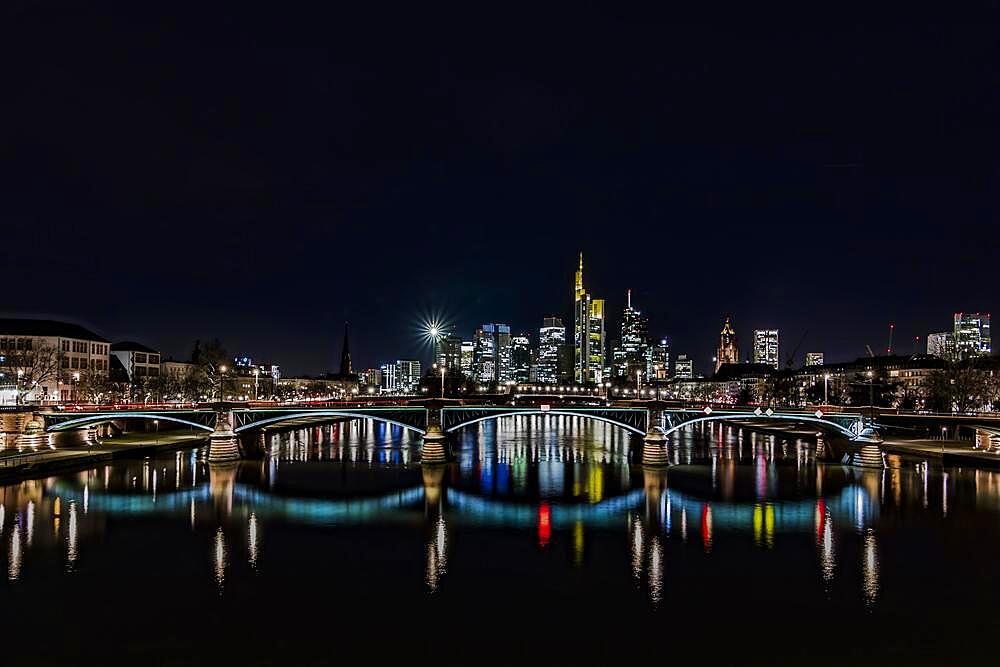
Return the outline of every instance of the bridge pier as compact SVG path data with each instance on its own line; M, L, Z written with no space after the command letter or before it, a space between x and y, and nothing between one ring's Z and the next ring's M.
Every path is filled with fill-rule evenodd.
M441 426L442 406L434 402L429 402L427 406L427 428L423 438L423 445L421 451L421 462L424 466L444 463L448 462L447 437Z
M207 458L210 463L219 463L239 460L241 456L237 437L231 426L231 418L229 412L219 411L216 415L215 431L210 435L209 449Z
M668 461L666 449L666 437L665 432L661 425L663 420L663 410L658 407L650 407L648 411L647 424L647 430L643 440L641 463L645 466L668 466Z

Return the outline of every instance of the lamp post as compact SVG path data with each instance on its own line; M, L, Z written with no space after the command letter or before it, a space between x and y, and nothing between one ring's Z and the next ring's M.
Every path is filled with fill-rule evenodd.
M441 385L441 397L444 398L445 392L445 379L446 369L443 364L440 369Z
M220 365L218 368L218 372L219 386L218 390L219 400L219 411L221 412L223 400L223 381L224 375L227 369L226 365Z
M24 374L23 369L17 369L17 377L15 391L15 404L20 406L20 386L21 380Z
M828 398L828 383L830 376L829 374L824 374L824 406L829 405Z
M873 393L873 379L874 375L873 371L868 371L867 375L869 379L869 390L870 418L873 424L875 417L875 413Z
M641 385L641 371L637 369L636 374L636 393L637 397L639 396Z
M156 444L158 447L158 424L159 424L158 420L154 420L155 434L156 432L155 439Z
M72 395L71 397L73 401L78 401L77 394L77 389L80 378L80 374L81 373L77 372L72 375L73 382L72 389Z
M941 446L942 464L943 467L943 459L945 451L945 441L947 434L947 427L942 425L942 444Z
M260 371L259 367L255 366L253 370L254 378L254 402L259 400L258 396L259 376Z

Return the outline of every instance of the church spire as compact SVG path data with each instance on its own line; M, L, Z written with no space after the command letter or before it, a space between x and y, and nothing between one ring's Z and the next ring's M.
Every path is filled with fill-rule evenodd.
M349 345L348 322L345 321L340 370L340 375L346 377L353 374Z

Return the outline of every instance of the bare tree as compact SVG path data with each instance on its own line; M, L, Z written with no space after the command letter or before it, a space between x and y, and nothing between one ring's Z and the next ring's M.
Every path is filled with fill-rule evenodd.
M59 375L62 356L58 349L52 346L44 344L33 344L29 339L23 346L27 349L9 350L1 357L0 368L5 376L9 377L16 387L16 399L18 404L23 403L26 396L34 390L39 385L47 381L58 379Z

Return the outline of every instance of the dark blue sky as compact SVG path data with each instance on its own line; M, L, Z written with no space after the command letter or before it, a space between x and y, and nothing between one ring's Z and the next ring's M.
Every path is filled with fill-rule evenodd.
M423 15L382 17L282 14L282 8L164 16L142 7L45 10L25 1L5 9L4 24L26 43L19 58L4 65L4 121L0 127L3 315L47 315L88 324L111 339L134 339L184 357L194 338L220 337L230 350L275 360L291 373L336 369L343 320L352 321L354 361L364 366L420 352L416 323L428 312L447 312L466 335L487 320L535 330L547 314L570 317L576 253L584 250L587 285L619 314L630 286L655 336L668 335L706 371L723 317L731 312L745 347L753 327L780 327L784 357L807 330L800 353L817 349L838 360L885 347L887 322L896 322L898 349L909 352L913 336L948 327L953 310L996 310L997 204L1000 199L1000 56L995 23L913 26L805 22L794 30L773 21L691 22L639 14Z

